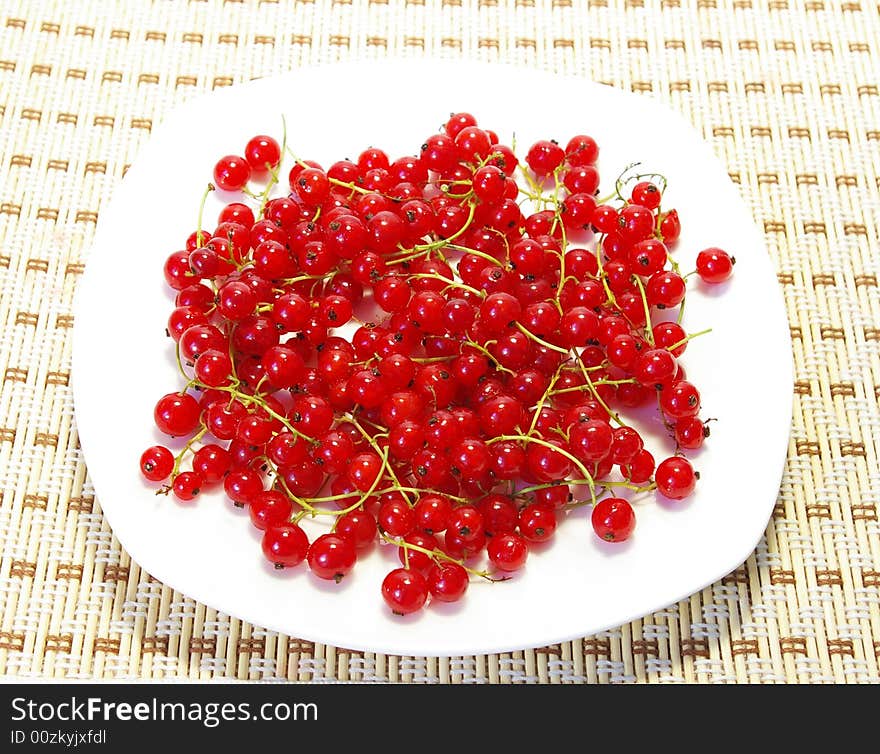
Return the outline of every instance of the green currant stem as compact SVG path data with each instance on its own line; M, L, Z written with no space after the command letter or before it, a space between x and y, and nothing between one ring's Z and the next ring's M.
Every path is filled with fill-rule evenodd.
M263 399L255 395L250 395L239 390L235 387L229 386L220 386L215 389L231 393L237 399L244 402L258 405L268 414L282 423L285 428L295 435L311 443L316 443L315 439L301 432L292 425L287 418L279 414L269 407Z
M616 307L617 305L616 299L607 282L607 278L604 272L604 267L602 257L602 248L605 237L604 234L597 243L595 253L597 261L598 271L598 275L602 282L603 288L609 301Z
M375 440L361 425L359 420L353 413L349 413L344 417L352 422L374 451L380 454L383 459L383 465L382 470L386 470L393 481L396 489L400 490L410 507L414 506L414 501L410 499L409 495L402 490L407 489L411 489L401 484L399 478L391 465L388 461L388 449L379 447ZM381 469L377 479L382 475ZM372 426L379 426L374 424Z
M420 494L436 494L441 495L455 502L466 503L470 499L445 493L429 488L420 488L405 486L390 486L375 491L374 494L378 496L391 492L402 491L410 492ZM351 493L341 493L336 495L316 497L310 499L312 503L332 502L338 500L355 496Z
M345 182L328 176L329 182L333 185L350 189L351 191L363 194L371 193L370 190L363 187L357 186L352 182Z
M435 273L416 273L408 275L409 278L434 279L447 284L445 289L454 288L458 288L469 292L481 298L485 297L486 293L461 282L451 279Z
M447 238L426 244L413 246L413 251L430 251L436 249L441 248L462 235L467 231L471 224L475 213L475 204L470 202L468 216L465 222L461 228Z
M559 453L565 457L575 465L582 474L585 481L586 479L591 491L591 496L595 498L595 483L592 476L582 462L569 452L547 441L537 437L526 435L501 435L486 440L486 445L490 445L503 440L535 443Z
M429 556L437 560L446 560L457 564L463 568L469 573L494 582L506 579L496 579L492 577L488 571L482 571L474 569L465 565L463 561L457 559L438 549L431 550L415 544L407 542L401 538L390 537L382 531L380 536L390 544L404 548L406 552L413 550Z
M267 164L267 166L270 178L266 186L259 195L260 202L257 214L258 219L264 217L265 208L268 202L272 189L280 182L278 167L273 168Z
M564 364L560 364L555 371L549 383L547 388L536 405L534 413L529 427L526 434L531 436L534 431L539 416L542 409L553 389L561 374Z
M386 261L386 265L388 266L400 264L405 264L413 260L421 258L428 258L430 254L430 251L420 251L413 253L407 249L402 250L403 256L389 257Z
M712 328L708 328L701 331L691 334L679 341L668 347L668 351L673 351L693 339L702 335L710 333L712 330Z
M651 491L656 488L656 483L652 482L646 485L638 485L627 481L607 480L608 481L603 481L601 486L604 488L617 487L628 489L638 493Z
M416 363L425 363L423 364L442 362L448 362L448 356L438 356L436 357L410 357L410 360Z
M299 282L313 280L311 281L323 280L329 276L325 275L317 275L306 274L302 275L299 275L295 277L286 279L283 282L284 286L289 286ZM279 291L283 289L276 288L275 291Z
M626 379L612 380L597 380L593 382L593 385L610 385L614 386L622 384L634 384L638 381L634 378L624 378ZM583 388L582 386L575 386L573 387L561 388L557 390L551 390L550 395L556 395L577 392L582 392Z
M500 260L484 252L467 247L455 244L448 244L448 248L457 251L478 257L494 265L498 266L502 264Z
M650 312L650 308L648 303L644 286L640 276L636 273L633 277L639 290L644 309L646 320L646 325L644 330L646 339L651 346L654 347L654 338L652 328L648 327L647 324L651 322Z
M348 419L358 427L364 437L373 445L372 441L375 437L365 433L359 423L359 422L363 422L384 433L388 432L387 428L364 417L356 418L352 412L344 417Z
M211 183L208 183L205 191L202 197L199 208L197 230L197 245L200 247L204 245L202 239L203 234L202 225L204 209L208 195L215 190L215 186Z
M679 308L678 314L676 320L677 324L681 324L683 320L684 313L686 300L686 295L680 303Z
M530 494L530 493L563 485L589 485L591 480L585 479L575 479L571 480L565 480L533 485L521 488L514 493L519 496Z
M564 224L562 222L561 217L562 211L559 199L559 192L561 187L559 179L560 172L563 168L562 164L554 170L553 174L554 186L550 201L553 205L554 217L550 230L551 237L558 226L560 228L561 236L561 249L567 248L567 241ZM561 261L560 280L564 277L564 262ZM560 252L561 260L564 255Z
M529 338L543 346L549 349L566 355L570 355L570 350L551 343L543 339L531 332L521 323L517 321L513 325Z
M180 372L183 377L188 381L190 380L190 376L185 371L181 357L180 350L180 345L178 340L175 345L175 351L176 361ZM184 387L184 392L186 389Z
M498 363L493 355L488 350L488 346L498 342L495 340L488 340L485 344L481 344L468 338L467 337L465 343L476 350L480 352L492 361L496 366L497 370L513 375L517 374L514 371Z
M620 418L617 413L613 411L601 397L595 387L595 385L589 374L589 370L587 370L579 358L577 362L593 396L597 401L621 427L626 425Z
M172 482L179 472L181 463L188 452L192 452L192 448L207 432L207 427L202 427L193 437L189 439L180 452L176 455L172 471L170 475Z
M529 186L531 190L530 192L520 188L520 192L526 196L531 200L537 202L544 202L543 191L530 172L523 165L519 165L519 170Z

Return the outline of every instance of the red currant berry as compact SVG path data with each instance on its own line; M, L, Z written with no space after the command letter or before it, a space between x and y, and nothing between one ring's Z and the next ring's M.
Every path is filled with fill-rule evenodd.
M251 175L251 168L246 159L235 155L227 155L216 162L214 169L214 181L217 187L225 191L237 191L242 189L247 183Z
M200 494L204 481L198 473L194 471L186 471L177 475L172 484L172 490L175 497L182 502L189 502L193 500Z
M457 563L449 561L443 561L433 565L427 575L428 588L432 599L441 602L455 602L462 598L466 592L469 584L468 574L464 567Z
M587 135L576 135L570 139L566 146L564 153L566 162L573 166L577 166L594 165L598 158L599 148L597 142L591 137Z
M390 493L388 497L383 496L384 500L381 505L378 512L377 521L380 530L393 537L405 537L415 528L417 520L414 512L406 500L401 494Z
M164 446L155 445L145 450L141 456L140 461L140 468L143 475L147 480L155 482L160 482L164 480L171 474L174 464L174 457L170 450Z
M416 612L423 608L428 598L428 584L424 576L416 570L404 568L398 568L388 573L383 580L381 588L383 599L395 615L404 615Z
M281 149L279 143L273 137L265 135L258 135L253 137L248 141L244 151L244 157L254 173L263 173L271 171L277 167L281 158Z
M697 256L696 263L697 274L705 282L711 284L722 283L731 277L736 259L723 250L715 247L702 250Z
M236 469L227 474L224 480L224 491L236 506L242 506L250 503L259 493L263 492L263 480L257 471L246 469Z
M660 493L666 497L675 500L679 500L688 496L694 491L698 475L688 460L679 456L672 456L660 462L655 470L655 482Z
M339 517L334 530L337 535L350 537L358 550L368 547L376 539L377 531L376 519L369 512L361 510L354 510Z
M187 393L169 393L160 398L154 409L154 420L156 425L161 432L175 437L189 435L200 425L201 409L195 398Z
M623 475L631 482L637 484L642 484L650 480L654 472L655 462L653 455L644 448L634 455L626 466L622 467Z
M594 532L602 539L609 542L622 542L629 538L635 529L636 519L634 511L630 503L623 498L609 497L598 502L593 509L591 516L591 522Z
M265 530L261 543L262 552L268 561L274 565L276 569L296 566L305 560L309 547L309 542L306 534L297 524L284 524L276 526L271 526Z
M685 380L681 380L672 383L664 388L660 394L660 407L666 416L674 420L695 416L700 411L700 393L693 384Z
M500 571L509 572L517 571L525 565L528 555L529 547L525 539L513 532L492 537L487 543L487 553L489 560L494 567Z
M277 490L266 490L256 494L250 501L249 512L252 524L258 529L265 530L271 527L287 523L293 510L293 506L287 495Z
M193 470L199 473L206 484L214 484L220 482L230 469L232 460L228 450L214 443L205 445L197 450L193 456L192 463Z
M522 509L519 514L518 521L519 533L528 543L533 544L543 543L552 539L557 527L556 513L552 508L537 504L531 504Z
M695 450L701 447L710 433L709 426L696 416L682 417L675 423L674 432L676 442L680 448L691 450Z
M545 176L554 172L562 163L566 158L565 152L556 141L540 140L532 145L527 152L526 157L526 162L530 169L538 176Z
M310 569L317 577L338 583L354 568L357 558L356 547L349 537L331 533L319 536L311 543L307 555L307 561Z
M659 233L663 241L669 246L673 245L679 239L681 231L681 223L677 211L673 209L661 216L658 227Z
M640 205L652 210L657 208L660 204L662 196L660 189L654 183L647 181L641 181L634 186L631 193L631 199L634 204Z

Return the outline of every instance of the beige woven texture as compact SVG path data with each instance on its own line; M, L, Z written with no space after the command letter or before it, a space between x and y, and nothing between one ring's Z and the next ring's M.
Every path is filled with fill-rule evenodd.
M875 2L772 0L405 0L118 2L0 0L0 587L0 676L81 679L224 679L430 683L877 683L880 648L880 529L878 523L880 312L878 297L878 210L880 206L880 18ZM685 115L715 147L763 230L788 307L795 362L794 416L788 458L775 509L765 535L746 563L717 583L659 613L581 640L510 654L449 658L395 657L348 651L270 632L197 604L148 577L123 551L103 518L78 444L70 386L72 297L87 258L98 214L152 128L170 108L195 94L310 63L392 56L519 62L542 69L582 74L624 89L650 93ZM760 380L760 367L743 354L743 378Z

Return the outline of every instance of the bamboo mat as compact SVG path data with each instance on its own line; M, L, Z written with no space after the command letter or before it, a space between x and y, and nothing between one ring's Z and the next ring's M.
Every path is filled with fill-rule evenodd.
M880 17L876 3L827 0L308 0L132 2L0 0L0 562L0 677L72 679L214 679L438 683L877 683L880 679L880 531L878 527L880 338L878 212L880 203ZM543 69L580 74L635 92L651 92L699 127L721 157L764 233L788 307L795 360L794 415L787 463L773 516L757 549L740 568L687 600L614 630L538 650L456 658L395 657L348 651L270 632L208 609L151 579L122 550L103 517L78 444L70 386L72 300L101 208L152 128L172 106L198 93L307 64L391 56L515 62Z

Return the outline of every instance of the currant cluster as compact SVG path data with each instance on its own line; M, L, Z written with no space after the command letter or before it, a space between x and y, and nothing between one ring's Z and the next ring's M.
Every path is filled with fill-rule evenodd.
M395 158L375 147L327 166L290 154L294 166L281 173L287 145L263 134L250 140L243 153L218 159L210 189L234 192L211 231L199 226L164 264L164 277L176 296L168 322L185 386L158 399L153 417L160 432L187 442L176 456L165 445L150 447L141 458L142 474L184 503L219 485L263 533L262 551L278 569L305 563L317 577L340 580L376 541L396 546L400 562L381 584L384 600L399 615L463 597L472 575L495 580L523 567L533 546L550 541L569 510L589 504L595 535L617 543L632 535L636 520L631 494L655 490L671 500L691 495L699 476L683 453L700 447L710 432L700 416L700 393L679 362L692 337L680 324L688 281L670 254L682 230L676 209L661 209L665 180L625 171L608 197L599 199L598 144L588 135L576 135L565 144L539 140L520 158L469 113L456 113L413 154ZM675 448L658 463L623 411L654 403ZM728 280L735 260L722 249L702 250L693 274L710 285ZM328 524L309 536L304 519Z

